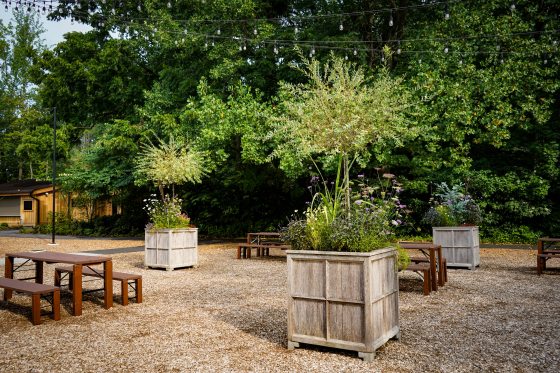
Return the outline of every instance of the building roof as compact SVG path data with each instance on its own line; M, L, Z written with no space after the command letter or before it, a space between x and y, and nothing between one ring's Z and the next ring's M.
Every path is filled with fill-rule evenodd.
M0 196L18 196L29 195L33 192L38 189L44 188L48 188L52 187L52 183L45 181L37 181L33 179L26 180L19 180L6 183L0 184Z

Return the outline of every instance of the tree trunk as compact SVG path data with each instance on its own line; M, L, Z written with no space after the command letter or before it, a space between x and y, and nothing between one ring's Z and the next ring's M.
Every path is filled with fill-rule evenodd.
M350 198L349 177L349 167L348 154L344 153L346 154L343 154L343 176L344 178L343 185L345 196L345 207L347 215L350 216Z

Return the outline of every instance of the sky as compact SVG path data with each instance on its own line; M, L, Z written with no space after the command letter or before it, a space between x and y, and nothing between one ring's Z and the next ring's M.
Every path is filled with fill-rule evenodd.
M85 32L91 29L89 26L76 22L72 25L69 19L65 19L60 21L48 21L45 15L40 14L40 19L46 32L41 36L45 41L46 46L51 49L58 43L64 39L63 35L68 32L75 31ZM6 24L13 20L11 10L5 10L4 7L0 7L0 18L4 24Z

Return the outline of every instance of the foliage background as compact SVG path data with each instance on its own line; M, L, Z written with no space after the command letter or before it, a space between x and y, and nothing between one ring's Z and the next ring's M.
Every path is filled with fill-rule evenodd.
M147 0L141 3L125 0L116 8L112 1L62 1L50 18L73 18L93 26L92 32L65 34L65 40L49 51L42 46L39 20L20 11L15 25L0 25L0 182L28 178L48 179L51 171L52 108L56 106L59 123L57 156L64 185L93 199L108 195L123 206L123 216L142 224L141 200L153 190L134 185L132 171L142 140L174 137L210 154L206 178L198 185L185 185L177 190L185 202L184 208L202 232L214 235L239 235L252 230L276 229L295 210L305 205L310 164L287 158L270 160L269 155L279 146L270 135L272 118L284 99L279 93L280 81L295 84L306 82L302 74L288 65L299 60L292 42L278 45L279 54L268 41L298 39L304 55L316 51L314 57L323 62L331 50L364 67L371 76L381 67L382 47L390 46L394 55L386 59L393 77L402 79L415 104L407 119L417 132L403 139L403 145L382 152L372 143L354 171L374 175L376 167L395 174L404 187L402 198L410 210L410 224L401 234L422 234L430 231L419 223L435 183L463 183L480 204L484 214L483 237L503 241L528 241L541 234L557 235L560 230L559 156L560 78L558 46L560 5L556 0L516 1L484 0L438 2L429 0L277 1L241 0L174 1L170 9L164 1ZM340 49L307 44L305 40L337 42ZM289 175L279 168L280 162L292 162ZM328 166L329 160L322 157L316 161ZM226 19L244 22L207 22ZM399 8L392 12L374 10Z

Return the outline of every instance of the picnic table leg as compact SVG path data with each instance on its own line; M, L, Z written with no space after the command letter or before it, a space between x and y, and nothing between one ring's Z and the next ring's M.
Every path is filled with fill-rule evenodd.
M104 294L105 308L108 309L113 306L113 298L112 275L112 260L107 260L104 264Z
M444 262L442 255L442 250L441 245L439 245L437 251L438 249L438 285L440 286L444 286L445 282L445 278L443 262ZM435 281L435 280L436 279L432 280Z
M436 281L437 275L436 267L435 248L432 248L428 251L430 251L430 268L431 272L430 274L432 286L432 291L437 291L438 286L438 282Z
M73 312L74 316L80 316L82 313L82 264L74 264L73 267L73 275L71 278L72 289L73 299Z
M238 246L237 251L237 259L241 259L241 246Z
M545 259L540 257L541 256L538 255L543 253L543 241L539 239L537 243L537 275L541 275L546 266L546 262Z
M44 263L41 261L34 261L35 265L35 282L38 283L42 284L43 282Z
M13 272L14 258L9 256L6 256L5 261L5 277L8 278L13 278ZM4 289L4 293L3 298L4 301L11 299L13 291L8 289Z

